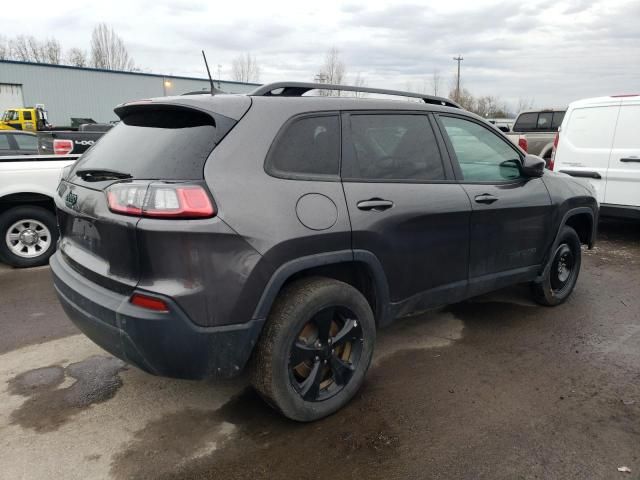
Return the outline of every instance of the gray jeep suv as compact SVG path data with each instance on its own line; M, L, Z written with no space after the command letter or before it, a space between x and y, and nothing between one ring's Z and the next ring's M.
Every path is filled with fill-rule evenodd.
M362 384L372 356L377 328L412 312L458 301L515 283L530 282L536 299L545 306L562 303L574 289L580 268L581 244L594 245L598 206L591 189L577 179L544 170L544 160L523 154L498 129L446 99L404 92L302 83L278 83L261 87L248 95L205 95L154 99L124 104L115 109L121 120L63 176L56 200L60 231L59 249L51 260L56 290L68 316L91 339L110 352L152 374L183 378L232 377L249 364L254 386L267 402L291 419L307 422L333 413L351 399ZM417 97L421 103L383 99L303 95L318 88Z

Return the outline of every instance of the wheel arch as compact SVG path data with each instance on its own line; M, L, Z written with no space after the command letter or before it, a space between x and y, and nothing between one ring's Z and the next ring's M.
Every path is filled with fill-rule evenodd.
M548 250L543 264L544 268L536 280L540 280L546 273L551 265L551 255L558 244L561 231L564 226L569 226L575 230L578 235L581 243L588 245L589 248L592 248L595 242L597 225L597 214L589 207L574 207L565 212L558 226L553 242Z
M595 242L596 230L595 220L593 212L589 207L582 207L571 210L566 214L560 227L569 226L575 230L582 244L586 244L590 248L592 248Z
M55 200L49 195L35 191L25 191L23 192L19 192L7 194L0 197L0 214L1 214L13 207L33 205L31 206L39 206L45 208L55 214Z
M288 284L298 279L310 276L321 276L342 281L351 285L362 293L370 304L376 321L376 325L383 326L390 323L390 310L389 289L385 273L379 260L373 253L365 250L345 250L306 256L292 260L284 264L275 271L268 282L254 312L254 319L263 319L267 317L276 298L282 289Z

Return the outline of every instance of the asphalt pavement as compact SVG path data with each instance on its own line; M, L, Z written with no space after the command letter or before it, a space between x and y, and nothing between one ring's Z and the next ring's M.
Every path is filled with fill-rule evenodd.
M402 320L380 332L377 353L363 390L346 408L329 418L312 424L296 424L274 414L249 387L245 376L229 382L191 382L152 377L113 358L76 331L55 301L48 269L15 270L0 268L0 478L102 478L313 479L320 478L591 479L640 479L640 223L605 222L601 227L600 240L595 250L584 252L583 266L576 290L568 302L554 309L533 305L525 287L516 287ZM617 471L622 466L632 469L630 474Z

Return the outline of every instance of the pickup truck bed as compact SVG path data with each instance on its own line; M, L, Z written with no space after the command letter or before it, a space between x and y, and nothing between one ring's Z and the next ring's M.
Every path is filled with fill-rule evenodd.
M103 136L105 132L85 131L73 131L65 130L63 131L48 131L38 132L38 153L42 155L56 154L81 154L93 145L99 138Z
M516 119L512 131L512 135L526 135L528 149L528 153L540 156L548 163L550 159L554 140L559 127L564 117L566 109L544 109L521 112Z

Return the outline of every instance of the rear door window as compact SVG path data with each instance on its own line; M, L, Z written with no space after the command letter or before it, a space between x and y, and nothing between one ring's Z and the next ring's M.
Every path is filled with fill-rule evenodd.
M266 162L265 169L269 174L280 178L287 178L333 180L339 180L340 156L340 121L337 114L319 115L315 115L295 118L286 125L276 139L270 151Z
M0 134L0 150L10 150L11 148L7 134Z
M214 117L208 114L194 109L164 106L160 108L146 107L135 109L125 114L118 125L113 128L97 141L95 145L87 151L76 165L74 170L107 169L129 174L136 179L197 180L203 178L204 164L220 138L234 125L235 121L223 116Z
M518 132L532 131L536 129L538 116L537 111L532 113L524 113L519 116L513 128L513 131Z
M346 156L342 179L356 181L396 181L417 182L446 180L440 151L428 117L423 114L353 114L349 116L351 143L346 147L350 150Z
M34 135L15 135L13 137L17 144L19 150L32 151L37 151L37 137Z

